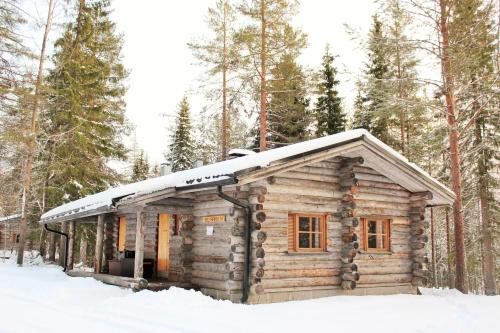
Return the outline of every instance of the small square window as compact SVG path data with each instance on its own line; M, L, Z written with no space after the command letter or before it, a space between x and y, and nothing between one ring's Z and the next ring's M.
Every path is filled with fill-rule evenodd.
M363 242L362 246L365 251L384 252L390 250L390 219L372 219L362 218L361 221L362 222L361 226L363 233Z
M298 214L289 214L289 250L297 252L320 252L326 250L326 235L325 216L323 215L296 213Z

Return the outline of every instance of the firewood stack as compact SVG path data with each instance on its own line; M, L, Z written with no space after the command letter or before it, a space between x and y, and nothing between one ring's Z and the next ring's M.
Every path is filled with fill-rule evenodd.
M359 225L359 220L356 216L356 210L355 195L357 192L358 181L355 176L354 170L354 166L363 165L363 159L360 157L356 158L347 158L342 160L339 176L340 176L341 190L344 193L340 202L339 213L342 225L342 241L343 243L341 251L342 271L341 277L342 279L341 285L343 289L350 290L355 289L356 283L359 279L358 267L353 261L359 247L358 236L355 232L355 228Z

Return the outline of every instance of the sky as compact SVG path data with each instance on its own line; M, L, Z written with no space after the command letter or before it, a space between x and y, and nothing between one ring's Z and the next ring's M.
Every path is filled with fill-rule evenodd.
M184 0L180 1L152 0L114 0L112 18L117 23L117 31L123 34L124 42L122 53L124 65L131 72L126 83L128 89L125 98L127 104L126 115L130 123L135 129L130 137L125 139L127 145L131 147L132 137L136 138L138 148L143 148L152 164L159 164L165 161L164 155L168 143L169 129L174 121L178 104L183 96L187 94L191 107L192 118L196 118L197 114L206 103L203 91L199 88L202 81L203 68L198 65L187 44L206 35L207 31L206 19L209 6L213 6L216 0ZM365 56L359 45L347 31L346 25L355 30L359 36L367 36L376 7L373 0L302 0L299 4L299 11L293 23L294 27L299 28L308 35L308 44L298 61L307 69L318 69L327 44L329 44L333 54L337 55L336 64L340 74L340 94L343 100L345 110L350 112L355 94L355 81L364 66ZM23 0L31 18L26 30L28 41L35 49L40 47L42 25L46 17L47 0ZM53 27L49 37L49 55L54 41L60 36L62 25L67 19L68 0L57 0ZM114 164L116 169L127 168L127 164Z
M214 5L214 0L186 0L173 2L162 0L121 0L113 2L114 11L112 17L117 24L118 30L124 34L124 64L129 70L126 115L135 127L138 146L147 152L150 162L155 163L163 162L167 142L169 123L173 122L177 106L182 97L187 93L192 109L192 116L195 117L204 104L203 94L198 87L203 69L198 66L188 47L187 43L203 36L207 29L206 22L207 7ZM369 29L375 6L371 0L334 1L330 0L304 0L300 2L299 13L293 25L299 27L308 35L308 45L300 58L301 64L310 68L318 68L327 43L329 43L333 52L338 55L337 64L341 73L340 91L346 107L350 109L354 95L354 79L359 73L364 63L363 53L357 44L346 31L345 23L365 34Z

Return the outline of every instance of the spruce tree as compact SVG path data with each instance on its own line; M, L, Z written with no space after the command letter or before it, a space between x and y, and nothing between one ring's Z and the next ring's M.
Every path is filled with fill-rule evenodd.
M387 51L387 41L383 31L383 25L376 14L373 18L373 23L370 31L367 45L368 57L368 62L364 73L365 81L363 85L364 91L363 116L359 115L355 118L363 120L363 124L355 124L355 127L362 127L369 131L374 135L386 143L390 143L390 138L388 134L388 123L387 114L384 112L387 106L387 94L389 89L387 81L389 74L389 68Z
M109 1L91 1L79 0L76 12L76 19L66 25L62 35L55 43L54 63L46 82L49 86L48 99L48 109L43 118L45 148L43 154L44 168L50 176L47 195L49 207L58 205L67 200L73 200L92 193L103 190L120 179L116 172L108 166L107 162L111 159L125 159L125 151L122 141L122 135L126 133L124 110L125 105L124 98L125 90L124 83L127 73L121 61L122 36L116 32L115 23L111 22Z
M333 134L345 131L346 125L346 116L342 109L341 100L338 93L338 86L340 82L337 78L337 70L333 64L335 56L331 55L328 45L322 60L322 68L320 72L320 81L318 85L319 96L315 106L314 113L317 123L316 137L319 137Z
M147 156L145 155L143 150L141 149L138 155L135 159L133 165L131 179L132 182L135 182L147 179L150 173L150 168Z
M309 136L309 128L312 122L312 117L308 109L309 101L307 97L306 80L302 67L298 64L292 54L285 54L280 61L271 70L272 80L269 85L270 100L269 103L269 148L277 147L306 140Z
M191 123L189 105L187 97L183 97L178 107L178 112L176 117L175 128L171 136L171 142L169 146L169 153L167 154L167 158L170 164L172 172L175 172L190 169L193 167L195 157L194 153L195 149L191 131L192 131L192 127Z

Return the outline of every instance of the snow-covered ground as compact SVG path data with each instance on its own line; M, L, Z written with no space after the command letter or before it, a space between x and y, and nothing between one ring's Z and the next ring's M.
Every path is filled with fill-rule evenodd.
M500 326L500 296L491 297L470 295L466 296L454 291L425 290L425 296L402 295L386 296L335 297L304 301L262 305L239 305L224 301L216 301L197 292L175 288L160 292L142 291L138 293L103 284L90 278L69 278L58 267L41 264L39 259L31 258L25 267L17 268L12 257L9 261L0 259L0 332L145 332L219 332L243 333L248 332L314 332L318 331L339 332L490 332L497 331Z

